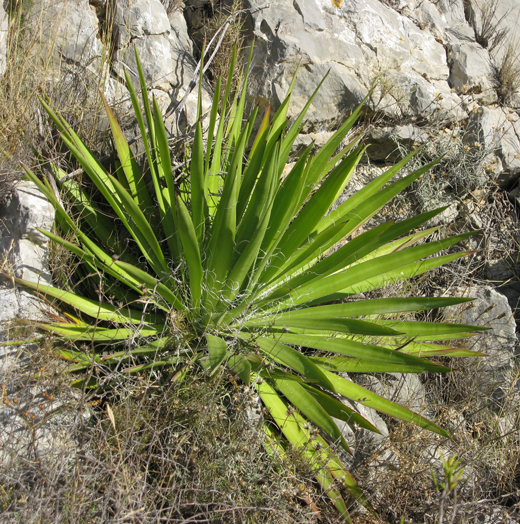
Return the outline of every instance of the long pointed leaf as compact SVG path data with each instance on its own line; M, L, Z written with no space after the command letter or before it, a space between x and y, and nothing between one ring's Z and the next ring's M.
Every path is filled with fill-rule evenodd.
M402 420L414 423L416 425L445 437L449 438L450 436L446 431L427 419L374 393L344 378L326 371L324 372L334 385L338 393L354 401L383 413Z

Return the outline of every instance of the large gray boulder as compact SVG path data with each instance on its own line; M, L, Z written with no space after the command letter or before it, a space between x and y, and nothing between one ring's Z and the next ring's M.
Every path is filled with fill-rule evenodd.
M459 40L448 44L448 56L451 67L450 71L449 84L458 92L464 94L469 92L480 95L479 99L481 103L490 104L497 102L497 95L494 89L493 74L493 66L488 52L477 43L470 41Z
M465 141L469 147L483 150L489 153L485 163L493 168L487 170L492 180L496 180L504 187L510 186L520 176L520 118L517 113L506 108L493 108L483 107L471 112L469 123L469 131L465 137Z
M120 80L124 80L124 68L129 73L134 85L138 85L137 66L134 49L137 50L147 85L153 95L157 100L162 113L171 115L165 122L168 131L173 134L177 131L178 115L173 115L172 111L183 98L187 96L182 116L190 125L196 121L198 89L190 90L190 82L199 78L195 73L197 63L193 56L193 46L189 36L186 22L180 10L168 11L160 0L122 0L117 3L114 27L113 32L116 50L113 56L113 72ZM205 85L203 92L203 110L208 111L212 99ZM125 89L120 89L119 97L126 94Z
M134 46L139 54L146 80L150 88L155 87L163 87L167 90L171 83L181 83L183 78L179 79L174 66L174 58L170 41L170 23L165 9L159 0L123 0L117 2L116 7L115 22L113 31L116 50L114 59L114 69L120 77L124 79L123 68L127 68L137 83L137 67L134 52Z
M26 17L26 23L30 26L35 28L36 45L31 51L39 54L43 62L53 56L59 57L67 62L81 65L85 67L91 64L95 60L99 62L103 52L103 47L98 37L100 29L96 11L90 5L88 0L76 0L72 2L64 0L34 0L31 4Z
M489 329L468 340L464 345L468 348L484 353L487 357L480 358L472 363L471 377L474 387L489 400L491 408L496 408L500 406L503 399L508 397L516 386L514 374L515 362L518 357L518 342L516 334L516 323L513 313L506 297L489 286L475 286L467 290L463 295L476 299L472 302L463 304L457 308L452 309L450 315L454 320L467 324L485 327Z
M429 401L427 398L425 388L417 374L389 373L385 373L375 377L367 377L370 381L372 390L379 395L424 416L429 405Z
M36 229L40 228L50 231L54 221L54 209L32 182L25 181L17 184L15 189L0 206L0 260L2 264L2 270L11 277L15 277L47 285L51 285L51 275L47 264L48 248L48 239ZM40 302L31 295L14 285L14 281L4 278L0 283L0 322L12 321L16 318L26 318L33 319L42 317L42 310Z
M134 84L138 85L137 68L134 48L138 50L147 86L156 97L163 112L175 106L181 100L194 76L196 63L193 57L193 49L182 12L178 10L167 10L160 0L121 0L114 2L79 0L72 2L65 0L35 0L28 11L27 22L38 29L38 38L32 50L46 62L55 63L48 73L54 83L62 81L63 76L72 75L77 84L77 77L93 79L96 90L100 86L110 103L117 103L120 112L131 111L124 80L124 70L128 71ZM196 114L196 104L192 99L197 90L187 103L188 121L194 122ZM204 102L207 107L212 99L204 90Z
M423 29L406 16L376 0L346 0L338 9L328 0L282 0L275 5L256 0L246 2L253 11L250 20L250 30L256 39L255 63L253 72L254 90L259 100L274 100L277 104L284 96L299 62L301 65L293 96L294 112L300 109L329 69L329 75L308 113L311 127L329 128L345 118L348 109L361 101L378 77L380 81L369 103L389 116L411 117L438 114L449 115L460 106L460 100L447 83L450 73L445 50L430 31Z

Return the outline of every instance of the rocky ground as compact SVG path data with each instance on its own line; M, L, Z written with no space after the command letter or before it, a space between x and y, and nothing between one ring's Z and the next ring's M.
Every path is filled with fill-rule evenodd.
M149 87L159 101L171 134L182 138L195 114L197 89L192 89L204 34L211 37L217 27L229 31L202 87L204 107L209 107L215 72L228 53L231 34L245 45L255 38L250 105L278 107L298 67L290 114L297 114L327 72L328 76L312 104L299 144L322 143L358 103L368 96L360 130L371 146L351 185L353 193L417 146L423 146L417 164L442 156L440 162L375 221L403 218L417 212L447 206L434 225L442 225L441 233L478 230L467 244L474 254L419 281L383 293L463 294L476 299L469 308L447 312L450 318L491 328L470 345L490 356L472 363L453 361L454 373L442 378L385 374L361 379L373 389L434 419L452 432L454 441L436 438L366 411L382 435L344 429L356 452L351 460L352 471L379 511L379 519L358 513L358 522L479 522L492 524L520 522L519 314L520 288L518 261L520 188L520 64L517 43L520 32L520 7L514 0L343 0L293 0L228 2L153 0L76 0L37 0L9 3L10 9L0 7L0 55L2 127L0 136L7 159L0 169L2 203L0 207L0 261L3 273L49 283L60 259L35 228L52 229L52 208L29 182L20 182L9 192L19 158L35 166L45 153L66 168L65 160L33 98L42 87L60 108L63 104L76 125L92 131L91 146L102 155L108 151L102 138L108 124L97 112L95 89L99 87L124 121L129 107L122 81L125 68L135 81L134 46L138 49ZM150 502L150 486L139 483L141 441L124 433L149 418L111 412L110 404L71 391L44 339L1 347L0 379L4 401L0 410L0 511L7 522L160 522L160 505ZM309 480L302 469L278 475L262 454L256 454L250 468L267 468L269 489L283 485L271 501L274 513L260 513L253 522L315 522L330 518L324 505L317 514L308 500L321 500L316 492L298 495L299 507L288 505L292 474L297 488ZM21 320L40 316L45 307L5 280L0 288L0 317L3 342L20 338ZM432 487L432 469L442 478L442 458L455 454L465 469L456 494L443 494ZM129 383L120 403L151 412L142 384ZM241 502L261 508L270 502L252 497ZM119 468L100 467L109 455ZM232 442L221 448L238 454ZM174 516L170 522L198 521ZM218 489L200 481L200 490ZM192 493L179 503L193 504ZM79 485L78 500L70 493ZM127 131L131 136L133 123L128 120ZM96 473L87 478L85 467ZM183 111L175 109L184 98ZM143 511L155 506L156 514Z

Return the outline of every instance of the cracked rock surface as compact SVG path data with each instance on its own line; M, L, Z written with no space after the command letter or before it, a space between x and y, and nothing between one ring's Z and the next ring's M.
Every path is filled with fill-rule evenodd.
M48 247L48 239L36 229L40 228L50 231L54 221L54 209L32 182L25 181L17 184L15 189L0 206L0 259L3 271L11 276L48 285L52 283L47 261ZM14 288L12 281L5 279L0 282L0 322L12 320L17 317L26 318L41 318L41 305L37 299L22 290Z

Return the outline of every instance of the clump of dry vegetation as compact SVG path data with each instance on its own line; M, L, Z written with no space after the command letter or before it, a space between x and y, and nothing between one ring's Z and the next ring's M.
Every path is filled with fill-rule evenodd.
M111 394L82 394L66 385L67 378L59 372L61 364L40 348L26 348L22 373L2 375L2 403L0 417L16 429L8 434L4 427L0 452L0 510L3 522L45 523L132 522L146 523L167 522L319 523L336 522L336 513L330 508L325 496L313 482L314 469L297 451L289 449L283 457L265 451L265 435L261 428L262 413L257 400L247 388L236 386L230 389L223 378L209 381L207 376L194 374L183 379L173 376L142 376L135 380L120 381L120 387ZM17 460L9 461L6 450L16 447L23 439L24 447ZM47 426L54 424L62 430L50 438L40 422L45 418Z
M184 1L182 0L161 0L161 2L165 8L168 15L176 11L181 10L184 6Z
M494 77L497 94L501 104L506 106L511 104L520 91L520 72L519 47L518 43L510 42L504 48L503 53L494 67Z
M465 0L465 6L467 11L470 7L475 11L469 17L475 33L475 38L478 43L491 52L503 43L508 33L508 29L501 27L503 21L507 15L507 13L500 17L497 14L498 4L498 0Z
M212 0L203 3L200 7L190 6L186 11L189 30L196 47L197 53L201 53L205 41L207 45L215 38L213 45L209 50L212 55L216 48L216 53L208 69L208 75L213 85L219 77L225 79L228 73L234 47L242 52L244 45L244 39L242 31L244 13L242 0L235 0L228 2L221 0ZM235 81L237 81L241 68L236 69Z
M82 134L90 147L97 151L103 151L105 146L104 126L98 90L100 80L82 66L70 64L60 60L52 46L42 47L38 14L31 10L34 4L30 1L10 1L9 6L9 22L7 46L7 65L5 73L0 77L0 179L0 198L10 189L11 183L21 178L22 172L18 163L23 162L29 166L44 165L47 160L61 156L61 148L37 98L44 93L67 114L70 121Z
M453 372L441 377L423 377L429 396L429 413L435 413L434 419L452 433L453 440L440 439L401 422L388 422L390 433L388 440L375 451L369 461L377 461L378 457L390 452L393 458L391 464L378 472L373 471L368 460L355 471L362 487L373 495L371 499L380 516L370 522L385 523L424 523L428 524L455 522L462 524L478 523L484 516L491 522L516 522L520 515L520 422L517 408L518 392L509 391L503 400L502 407L497 411L489 410L489 399L478 389L478 374L473 363L453 359L445 362L453 368ZM433 479L434 473L439 483L445 482L442 461L455 456L464 470L456 486L456 494L451 493L443 499L442 490L437 489ZM441 503L444 517L441 518Z

